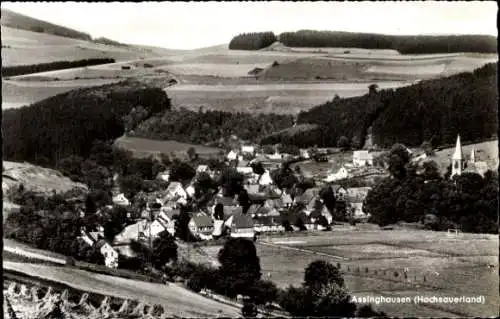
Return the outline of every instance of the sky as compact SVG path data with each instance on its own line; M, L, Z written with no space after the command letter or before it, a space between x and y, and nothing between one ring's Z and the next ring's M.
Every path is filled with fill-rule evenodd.
M0 6L19 13L88 33L93 37L103 36L123 43L147 45L176 49L191 49L227 43L238 33L249 32L272 31L277 34L287 31L295 31L303 29L345 31L405 35L430 34L484 34L497 36L497 5L495 1L419 2L280 2L217 2L148 2L136 3L114 2L91 3L75 2L2 2Z

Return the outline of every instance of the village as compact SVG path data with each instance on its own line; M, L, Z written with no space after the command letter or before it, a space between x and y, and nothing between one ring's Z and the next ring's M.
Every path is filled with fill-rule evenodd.
M258 146L242 145L238 148L234 148L225 155L224 166L234 168L243 178L243 186L247 204L242 205L241 194L228 196L221 185L206 198L203 205L191 205L195 200L197 179L204 174L215 180L221 173L221 168L210 170L209 165L197 165L195 178L187 182L170 181L170 171L166 170L158 174L156 178L168 183L167 189L149 193L143 193L139 196L146 204L141 211L127 214L127 226L108 243L104 238L104 228L100 226L94 229L82 228L81 239L101 252L104 257L106 267L117 268L120 255L130 258L137 257L130 245L135 241L149 245L164 231L175 237L177 223L182 210L190 206L188 230L193 241L207 241L216 240L222 237L245 238L256 241L262 235L269 236L282 234L286 232L306 232L331 231L335 223L348 223L352 224L368 221L370 215L363 211L363 203L372 186L347 187L345 181L359 178L367 182L363 185L372 185L374 176L387 176L387 162L382 160L382 152L370 152L366 150L352 150L352 162L342 164L338 170L329 169L325 176L306 176L299 170L289 169L290 163L298 164L309 161L323 162L330 150L325 149L313 150L300 150L300 155L281 154L276 151L272 154L262 154ZM465 157L462 152L460 139L458 135L455 152L450 160L454 162L452 175L458 175L463 172L474 171L483 175L487 168L485 161L475 161L475 152L473 148L468 161L471 165L465 170ZM118 176L114 175L113 204L98 210L97 215L103 210L110 210L114 206L129 207L134 203L122 193L117 182ZM286 167L296 183L284 186L272 178L284 178L275 172L283 172ZM414 152L407 148L413 163L424 163L428 157L424 151ZM84 216L85 212L81 210L79 215Z

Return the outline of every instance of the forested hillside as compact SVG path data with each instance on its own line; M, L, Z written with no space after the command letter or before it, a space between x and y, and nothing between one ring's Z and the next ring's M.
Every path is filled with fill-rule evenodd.
M1 11L1 25L13 28L31 31L35 32L44 33L71 38L90 41L91 37L89 34L85 33L61 26L57 25L44 21L33 18L2 8Z
M236 36L230 41L229 45L229 49L234 50L258 50L267 47L278 40L273 32L261 32L259 33L244 33Z
M458 35L436 36L400 36L377 34L328 31L301 30L296 32L285 32L279 35L279 41L287 46L294 47L338 47L353 48L376 49L393 49L398 51L403 54L445 53L460 52L470 52L493 53L497 53L497 40L494 36L480 35Z
M85 157L89 152L93 142L97 140L112 140L122 135L126 130L130 130L140 121L159 112L170 108L170 100L162 89L149 88L134 82L130 81L98 87L80 89L57 95L29 106L17 109L7 109L2 112L3 145L4 159L12 161L25 161L43 166L53 166L59 159L72 155Z
M397 142L417 147L424 141L432 140L437 144L453 143L458 132L466 140L473 141L492 137L498 131L498 94L496 78L498 64L489 64L471 73L463 73L446 78L424 81L414 85L393 90L376 90L376 86L372 86L369 94L364 96L344 99L339 98L298 115L298 124L316 124L321 127L306 133L300 132L292 137L288 136L282 141L304 147L311 146L309 141L317 141L318 146L336 146L336 142L342 135L350 139L356 138L363 143L368 128L372 126L372 135L374 143L383 147L388 147ZM263 142L280 142L275 136L270 140L265 138Z
M196 112L184 109L179 110L170 110L156 116L152 117L138 125L134 131L133 136L147 138L162 140L174 140L191 143L204 144L229 138L231 135L235 135L242 139L249 140L257 142L259 138L276 131L292 126L292 116L272 114L260 114L256 115L245 113L235 113L219 111L214 111Z

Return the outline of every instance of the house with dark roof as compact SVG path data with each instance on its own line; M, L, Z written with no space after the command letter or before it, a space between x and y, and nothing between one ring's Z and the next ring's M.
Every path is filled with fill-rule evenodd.
M281 216L269 216L266 215L262 216L258 216L254 218L253 217L254 228L255 232L261 233L272 232L284 232L285 230L282 224L282 220Z
M230 236L234 238L246 238L253 239L255 235L254 226L253 220L251 216L247 214L243 214L239 213L241 214L236 214L232 216L228 219L226 223L231 230Z
M99 251L103 255L105 262L106 267L113 268L118 268L118 253L107 241L102 238L98 232L89 232L82 228L81 231L82 236L78 237L90 246L93 247Z
M193 236L197 237L203 240L207 240L212 239L212 234L214 231L214 224L213 219L209 216L205 214L195 214L188 223L188 227Z
M335 185L330 185L330 187L334 196L337 201L346 201L347 199L348 194L348 190L342 186L337 184L333 184Z
M309 188L300 195L295 197L295 203L297 204L301 204L307 206L319 196L320 189L318 188Z

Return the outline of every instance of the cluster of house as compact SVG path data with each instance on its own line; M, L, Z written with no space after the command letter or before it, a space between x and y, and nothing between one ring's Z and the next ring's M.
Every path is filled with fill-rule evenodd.
M332 212L327 209L320 196L320 188L311 188L299 193L292 194L278 189L274 184L269 170L280 166L284 157L278 154L266 155L257 155L253 147L242 147L239 152L232 150L227 155L227 162L232 163L245 178L244 187L247 191L250 204L245 214L236 197L225 197L221 188L204 208L190 214L188 228L191 234L200 240L209 240L225 234L231 237L255 238L256 234L274 232L284 232L287 224L294 230L299 229L297 225L301 224L308 230L323 230L333 222ZM134 241L140 240L151 243L164 230L175 236L176 216L180 215L180 208L188 202L195 194L195 177L192 182L184 185L179 182L170 182L165 190L147 194L147 205L140 215L134 218L136 222L124 228L110 244L103 239L103 229L93 232L88 232L82 229L82 239L90 245L98 247L105 258L105 264L109 267L117 267L118 254L134 258L135 254L129 246ZM339 185L329 185L337 201L348 204L348 211L353 218L362 219L368 216L362 212L362 203L370 188L345 188ZM116 188L113 200L114 205L130 206L130 200ZM260 175L255 174L249 165L255 161L263 163L264 173ZM199 165L196 169L197 175L203 172L213 177L217 175L206 165ZM158 173L157 179L169 181L169 172ZM252 154L250 161L244 161L242 154Z
M374 166L374 153L370 152L366 150L353 151L353 158L352 163L344 163L336 172L330 171L328 172L327 176L323 181L327 183L331 183L337 181L354 177L366 176L371 175L384 174L386 171L382 168Z

